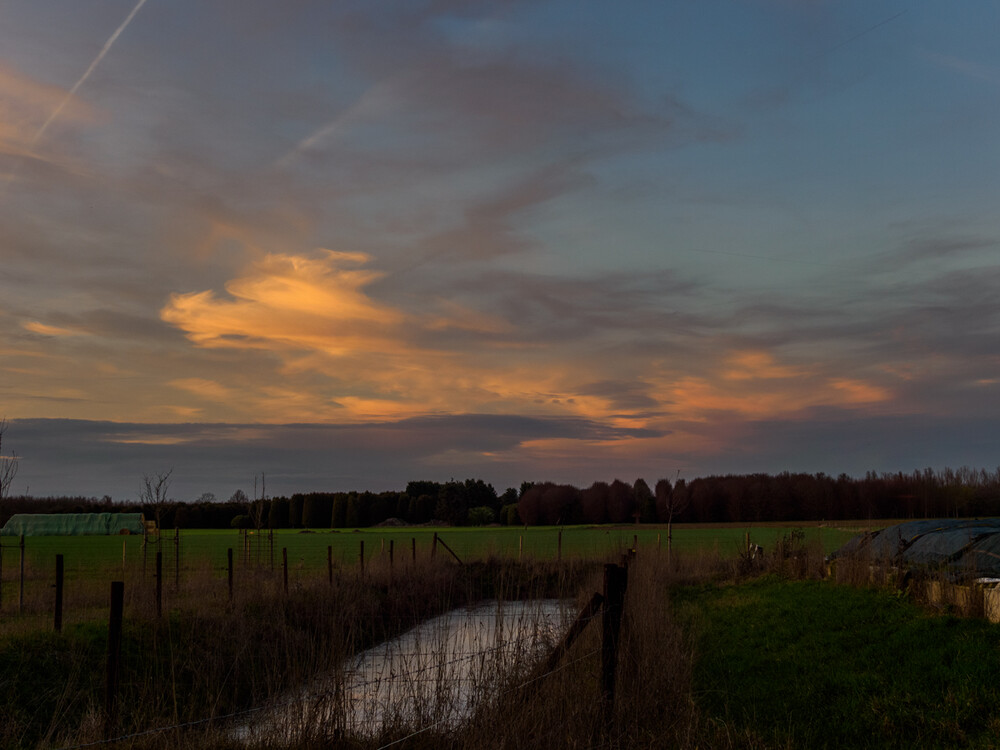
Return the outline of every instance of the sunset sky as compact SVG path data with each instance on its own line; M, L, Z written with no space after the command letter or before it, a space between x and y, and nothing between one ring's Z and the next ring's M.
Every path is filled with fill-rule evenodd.
M0 416L9 419L2 450L21 456L13 493L136 496L142 476L172 469L176 499L251 490L254 474L266 473L268 495L314 490L402 489L408 479L483 478L501 491L524 480L592 481L784 470L836 473L1000 465L1000 4L979 2L760 0L649 2L118 0L7 0L0 9Z

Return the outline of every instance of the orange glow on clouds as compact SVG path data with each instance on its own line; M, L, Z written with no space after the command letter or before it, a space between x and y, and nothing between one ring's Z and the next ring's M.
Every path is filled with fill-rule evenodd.
M502 318L461 305L430 301L431 312L410 313L373 298L366 289L382 275L364 266L371 260L365 254L322 251L312 256L268 253L227 284L225 298L208 291L173 295L160 313L163 320L179 328L199 348L263 350L278 364L287 383L270 382L235 388L223 378L184 377L169 384L207 405L240 402L260 420L369 421L448 413L508 413L586 417L622 429L650 428L674 433L658 442L659 447L708 444L714 439L677 433L675 423L708 423L723 413L745 419L790 418L816 405L852 408L888 401L892 394L876 384L832 374L819 367L783 362L767 350L736 350L720 356L718 365L696 363L687 373L664 370L662 364L596 358L557 342L541 349ZM659 406L631 409L620 406L613 396L589 395L585 384L616 378L621 367L634 373L634 379ZM450 329L502 336L499 344L490 336L467 338L453 349L434 334ZM651 442L646 438L634 441L633 450Z
M85 335L86 332L80 330L63 327L54 326L35 321L31 321L23 324L23 328L31 332L47 336L57 337Z

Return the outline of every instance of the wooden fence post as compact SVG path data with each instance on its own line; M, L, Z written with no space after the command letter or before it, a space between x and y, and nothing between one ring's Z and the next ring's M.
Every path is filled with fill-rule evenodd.
M20 535L19 546L20 551L19 560L19 599L18 608L19 614L23 614L24 595L25 563L25 539L24 534Z
M431 558L434 559L436 555L437 544L438 540L438 536L437 532L434 532L432 542L431 554Z
M3 568L2 564L3 554L3 546L0 542L0 610L2 610L2 599L3 577Z
M327 553L328 582L328 583L332 588L333 582L333 567L332 546L328 546Z
M55 590L54 628L56 632L61 632L62 628L63 612L63 595L64 573L64 556L61 554L56 554Z
M604 572L604 601L602 615L602 637L600 693L604 723L609 724L614 717L615 684L618 645L620 638L621 624L627 580L627 568L613 564L606 564Z
M111 586L111 596L109 620L105 695L105 739L111 739L116 722L116 712L122 632L123 601L124 581L112 581Z
M227 548L228 576L228 588L229 600L233 601L233 548Z
M389 544L389 556L390 570L392 570L394 563L394 539L390 539Z
M412 562L415 563L416 561L416 538L412 536L411 541L411 552Z
M175 553L175 591L179 590L180 567L179 556L180 547L179 534L179 528L175 525L175 535L174 539Z
M288 564L287 547L282 547L283 583L283 589L286 596L288 593Z
M365 561L364 552L364 540L360 540L359 562L360 566L360 571L363 575L364 571L364 565Z
M157 618L162 617L162 550L157 550L155 564L156 590L156 604Z

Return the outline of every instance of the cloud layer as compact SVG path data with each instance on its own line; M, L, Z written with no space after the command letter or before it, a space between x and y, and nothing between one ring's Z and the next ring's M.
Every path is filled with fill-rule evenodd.
M630 3L615 9L561 2L239 3L235 5L111 3L93 11L74 6L57 19L21 0L9 4L0 33L0 413L12 419L9 443L25 456L20 475L48 491L72 492L93 460L93 482L174 464L193 466L191 484L209 484L213 464L231 482L264 470L298 488L386 486L416 476L484 475L503 485L541 477L576 482L712 470L885 470L986 460L981 437L999 416L1000 150L996 144L998 55L988 9L946 19L931 8L873 8L868 4L727 3L722 6Z

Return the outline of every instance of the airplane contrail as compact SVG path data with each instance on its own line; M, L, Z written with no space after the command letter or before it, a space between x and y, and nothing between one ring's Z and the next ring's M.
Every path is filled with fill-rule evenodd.
M86 70L35 134L29 145L29 149L33 147L45 132L52 122L56 120L65 106L89 77L117 39L130 23L147 0L139 0L126 18L112 34Z
M131 22L146 0L139 0L126 18L111 35L82 75L67 93L30 140L26 152L30 155L36 144L41 138L49 127L58 117L69 101L73 98L77 91L87 80L121 34ZM14 166L7 174L0 186L0 196L5 195L6 191L16 174L19 162L15 162Z

